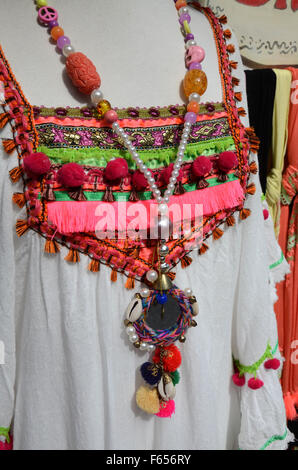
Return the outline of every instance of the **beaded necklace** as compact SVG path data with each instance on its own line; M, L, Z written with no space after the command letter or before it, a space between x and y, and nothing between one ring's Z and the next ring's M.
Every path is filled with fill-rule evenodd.
M187 70L183 83L184 91L188 101L183 130L178 149L177 156L170 172L168 185L162 195L151 172L143 162L127 134L119 124L117 112L104 97L100 88L101 79L93 63L82 52L76 52L70 41L58 23L58 12L48 5L46 0L36 0L39 23L47 27L59 50L65 58L66 71L72 82L83 94L90 95L91 100L97 111L99 119L104 119L105 123L111 127L124 144L150 189L159 209L156 223L158 234L156 245L158 264L157 270L151 269L146 273L147 286L142 288L131 301L126 310L125 326L130 341L138 349L154 353L152 361L144 363L141 367L141 373L147 385L139 388L136 394L137 405L143 410L159 417L170 417L174 411L175 386L179 380L179 374L177 370L181 363L181 355L174 342L178 340L185 342L185 333L189 326L197 326L193 317L198 314L198 304L190 289L181 290L173 285L168 273L170 266L165 262L168 251L166 239L173 234L172 224L168 214L168 205L180 175L180 171L192 126L196 122L200 107L200 98L207 89L207 79L201 64L205 57L205 50L197 44L190 28L191 17L185 0L174 0L186 47L185 64ZM116 158L107 163L106 173L111 179L124 177L128 172L127 162L121 158ZM74 187L78 186L79 172L73 163L71 168L67 168L67 164L62 167L60 178L66 186L71 187L70 180L75 180ZM43 170L48 167L48 156L37 153L24 158L24 166L29 174L38 159L42 164Z

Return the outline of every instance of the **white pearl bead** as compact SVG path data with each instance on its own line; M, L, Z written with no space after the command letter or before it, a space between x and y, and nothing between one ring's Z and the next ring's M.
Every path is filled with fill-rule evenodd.
M144 172L145 177L149 178L151 175L151 173L147 168Z
M163 201L162 197L161 196L157 196L156 199L157 202L160 203Z
M186 7L181 7L178 12L178 13L180 17L182 14L188 14L189 12L188 8Z
M137 162L135 163L139 166L142 165L142 161L138 156L135 161Z
M103 99L103 95L102 91L98 88L96 89L94 89L91 94L91 100L94 105L96 105Z
M190 288L186 288L184 291L184 292L187 297L191 297L193 292L192 293L192 289Z
M150 185L154 184L155 180L153 176L150 176L148 179L148 181Z
M147 168L145 164L142 163L139 168L140 168L140 170L144 173L145 172Z
M63 47L62 52L65 57L67 57L73 53L75 52L75 51L74 47L70 44L67 44Z
M155 346L151 344L147 346L147 350L150 352L153 352L155 348Z
M126 328L126 332L129 336L135 334L136 334L136 332L135 328L131 325Z
M170 192L171 190L171 193L174 189L175 185L175 181L170 183L169 182L168 188Z
M195 92L190 94L188 100L189 98L189 102L191 101L195 101L199 103L200 101L200 95L197 93Z
M172 175L177 178L179 175L179 171L177 170L173 170Z
M139 339L137 334L132 334L134 335L129 336L129 340L131 343L135 343Z
M150 283L151 281L151 283L156 281L158 277L158 273L154 270L149 270L146 274L146 278Z
M160 191L159 190L154 188L153 191L154 195L158 197L159 195L160 197Z
M181 165L183 162L183 157L178 156L180 157L177 158L177 162Z
M187 49L192 46L196 46L197 44L195 40L190 40L186 42L185 47Z
M149 296L150 294L150 289L146 287L142 288L140 291L140 295L145 298Z
M155 182L151 185L152 190L158 189L157 188L157 186Z
M158 212L161 214L167 214L168 212L168 208L167 204L160 204L158 207Z
M169 201L169 197L167 196L166 197L165 195L164 200L167 204Z
M187 145L188 139L185 137L184 136L181 140L181 143L185 145Z
M141 342L140 347L141 352L142 351L146 351L147 349L147 344L143 342Z
M120 134L120 129L122 129L117 121L116 121L112 124L112 128L116 131L114 132L117 132L117 134Z

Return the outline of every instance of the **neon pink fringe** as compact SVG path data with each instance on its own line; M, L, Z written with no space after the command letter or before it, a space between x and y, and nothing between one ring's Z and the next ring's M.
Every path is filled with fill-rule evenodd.
M54 224L60 233L87 232L95 232L98 222L104 217L108 224L108 227L115 227L115 230L125 230L128 224L136 218L138 214L131 209L139 207L143 215L142 227L147 227L146 221L150 221L149 215L151 206L151 214L152 216L152 205L158 206L153 199L136 203L122 202L80 201L82 202L68 201L48 202L48 220ZM193 219L197 214L198 205L202 205L200 215L209 215L225 209L231 209L240 205L244 198L244 192L238 180L212 187L193 191L177 196L172 196L169 208L171 214L171 206L173 213L173 223L177 222L181 218L180 213L186 220ZM184 205L188 205L189 212L186 214ZM127 216L129 210L131 215Z
M298 412L295 406L296 405L298 405L298 392L297 392L293 394L287 393L284 397L284 401L286 412L287 418L290 420L294 420L298 418Z

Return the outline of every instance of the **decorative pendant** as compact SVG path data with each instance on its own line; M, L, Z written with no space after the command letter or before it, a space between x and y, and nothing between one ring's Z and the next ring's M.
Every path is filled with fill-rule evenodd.
M186 337L186 332L189 327L197 326L194 316L198 315L198 304L190 288L183 291L174 285L167 274L168 266L165 262L165 256L167 252L167 246L163 242L159 248L160 260L160 274L153 270L147 272L148 287L142 288L131 301L126 310L126 318L124 322L129 339L137 349L153 353L152 359L141 366L140 371L146 385L139 388L136 394L136 403L142 410L160 417L169 417L175 412L175 404L174 399L176 392L175 386L179 381L179 373L177 369L181 366L181 354L178 348L174 343L178 340L184 344Z

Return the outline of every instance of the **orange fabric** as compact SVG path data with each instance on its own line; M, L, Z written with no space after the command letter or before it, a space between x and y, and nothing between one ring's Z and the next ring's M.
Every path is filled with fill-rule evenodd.
M288 129L289 133L288 143L282 187L286 197L282 199L279 242L282 249L291 268L291 272L286 276L286 280L279 284L277 288L277 292L279 298L275 305L278 326L280 347L285 360L282 377L282 385L285 398L288 418L293 419L298 417L297 408L295 411L295 404L298 408L298 282L298 165L298 69L289 67L293 77Z

